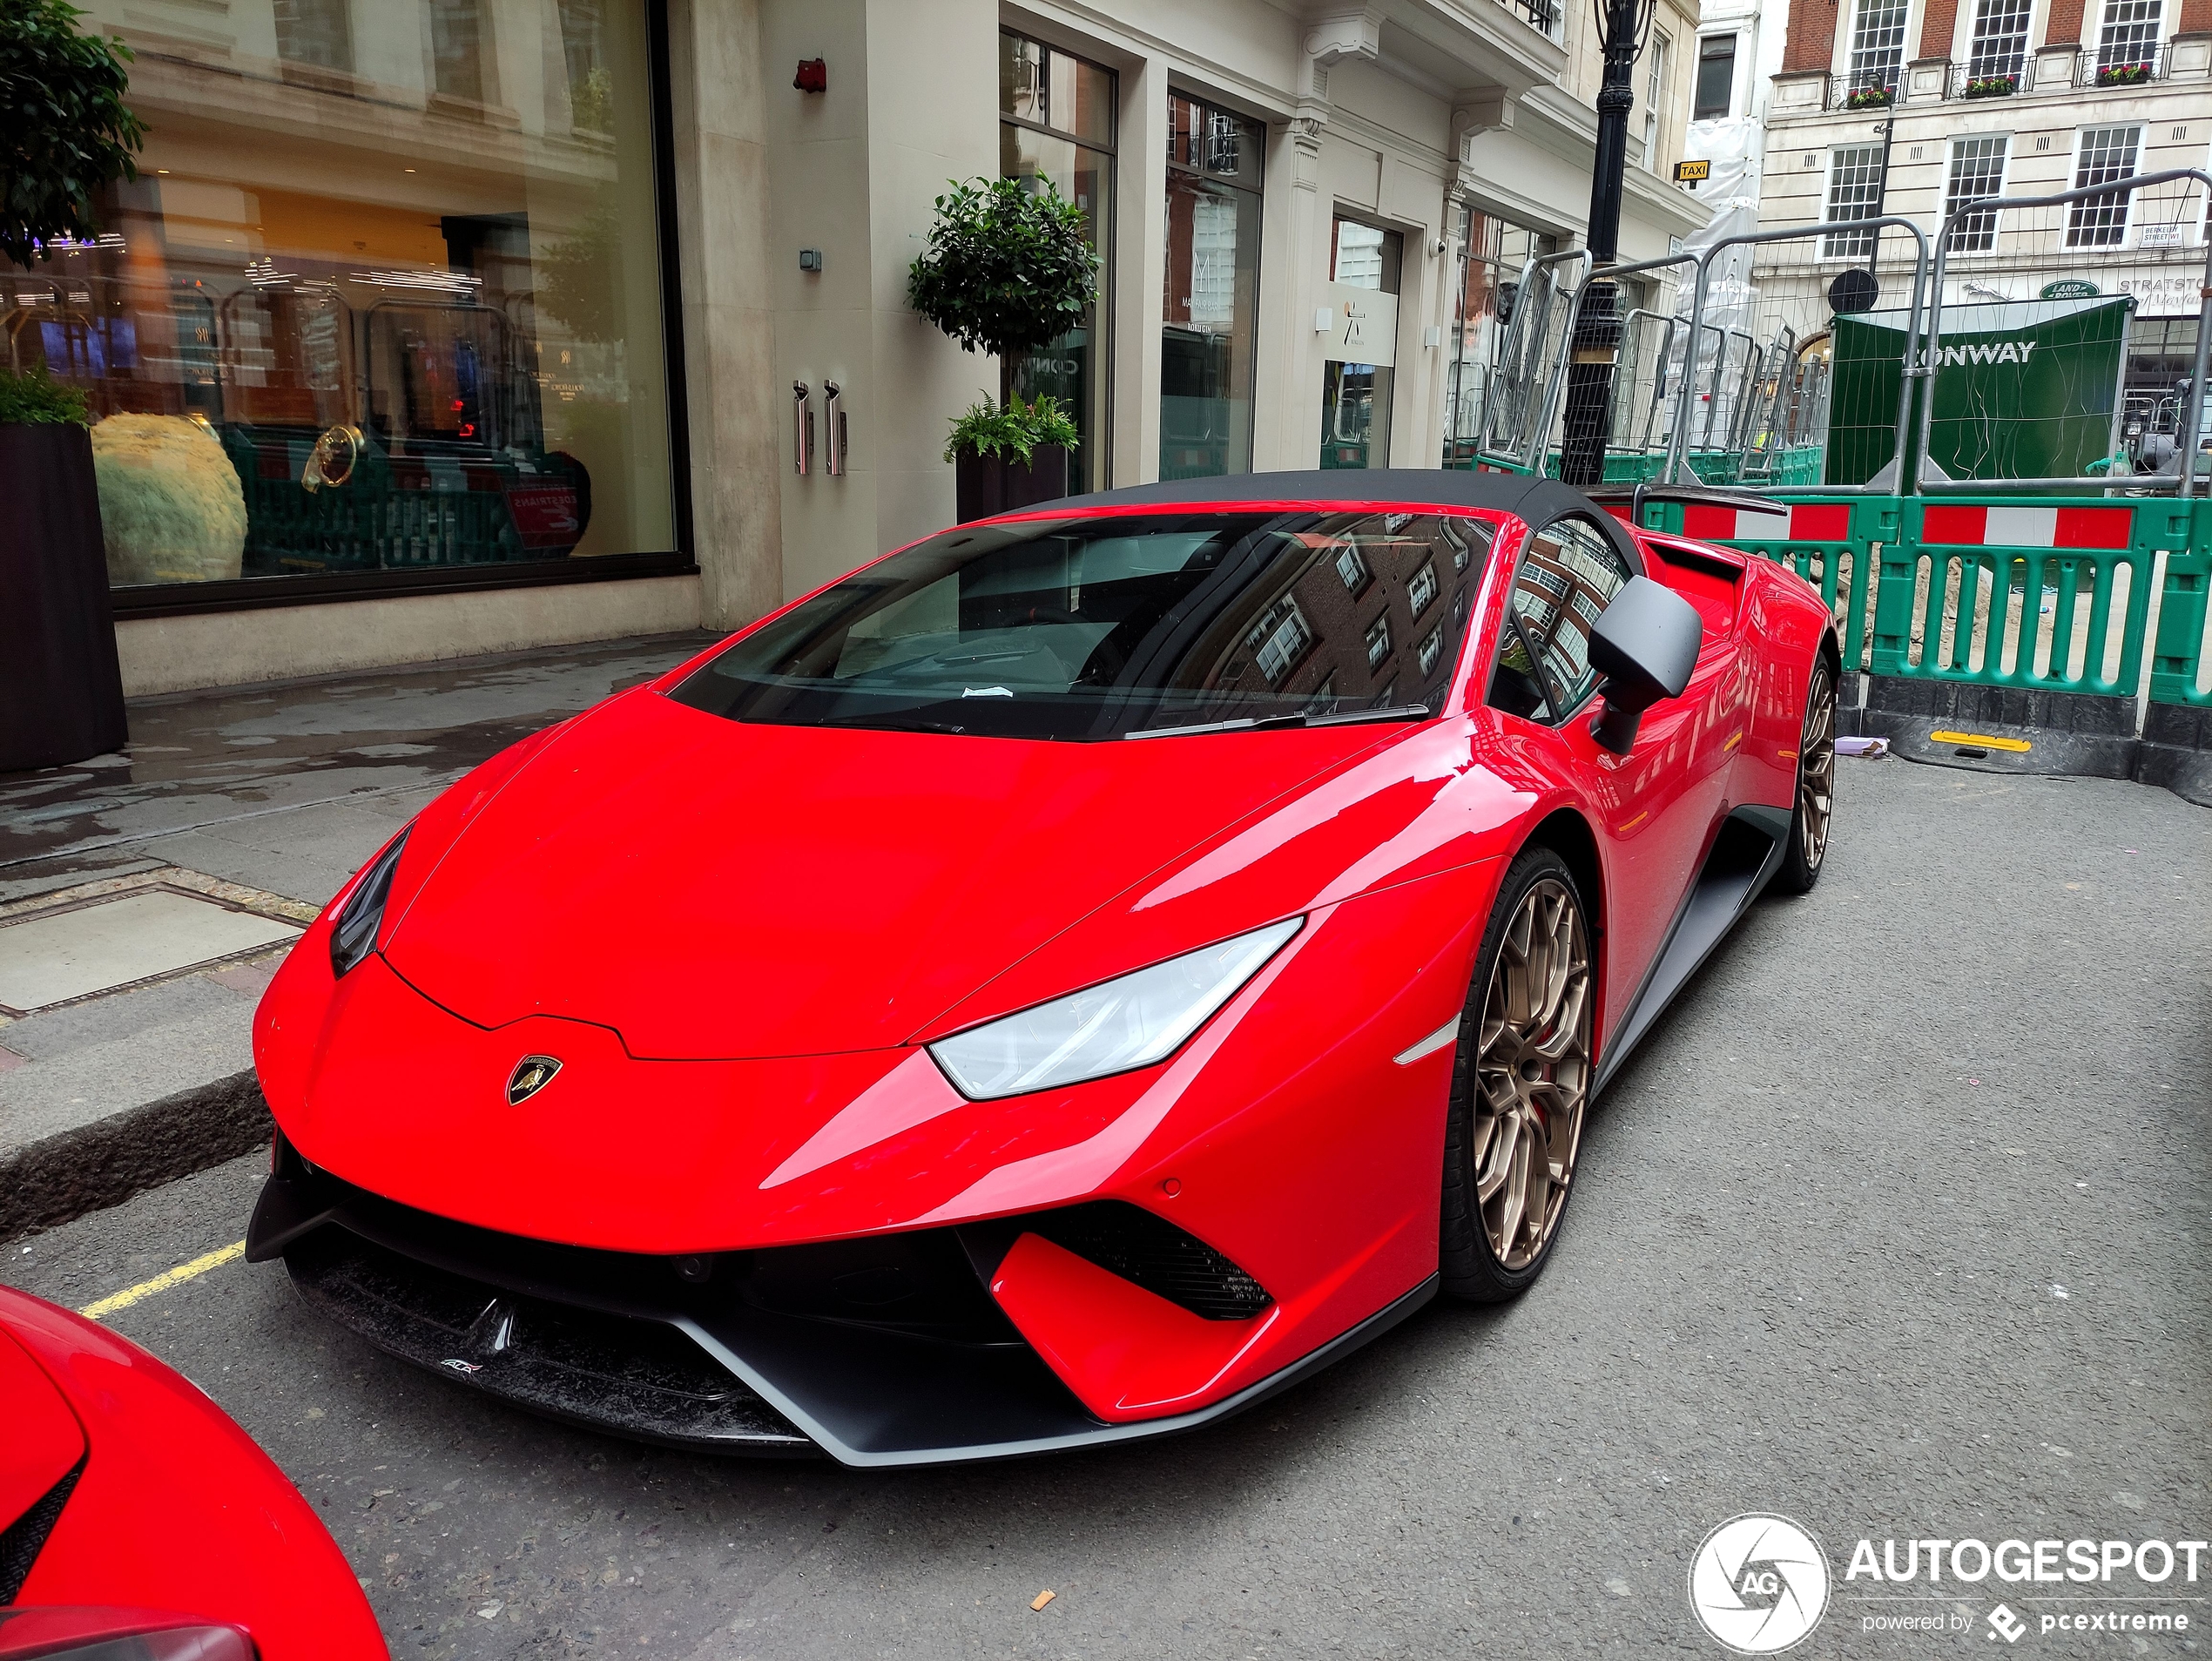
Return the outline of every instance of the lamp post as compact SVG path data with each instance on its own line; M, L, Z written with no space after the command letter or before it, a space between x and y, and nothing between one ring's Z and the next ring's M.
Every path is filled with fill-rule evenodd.
M1622 334L1615 285L1603 274L1617 261L1629 118L1633 106L1633 73L1656 16L1656 0L1595 0L1603 68L1595 105L1598 116L1587 242L1594 267L1578 305L1566 394L1561 472L1565 483L1584 488L1600 483L1610 433L1612 379Z

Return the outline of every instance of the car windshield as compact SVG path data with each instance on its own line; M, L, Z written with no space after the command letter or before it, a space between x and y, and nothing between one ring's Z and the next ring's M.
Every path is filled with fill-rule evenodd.
M1071 516L951 530L855 573L732 645L675 689L678 701L739 721L1073 740L1170 735L1185 730L1417 717L1440 710L1495 530L1494 520L1464 515L1306 510Z

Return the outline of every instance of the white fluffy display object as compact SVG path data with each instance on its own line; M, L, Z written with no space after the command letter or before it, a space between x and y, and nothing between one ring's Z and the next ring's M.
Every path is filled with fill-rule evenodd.
M128 414L108 416L91 429L110 581L118 584L239 578L248 517L237 473L212 430L185 416Z

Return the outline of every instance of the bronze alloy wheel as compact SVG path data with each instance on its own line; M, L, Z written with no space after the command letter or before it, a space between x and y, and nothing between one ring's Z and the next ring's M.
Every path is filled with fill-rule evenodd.
M1808 873L1818 871L1828 844L1832 814L1837 716L1836 692L1825 664L1817 666L1810 692L1799 752L1797 826L1799 857Z
M1589 1090L1593 1008L1589 951L1580 907L1564 881L1547 874L1527 891L1501 939L1480 1019L1470 1145L1475 1196L1492 1256L1508 1273L1527 1268L1543 1254L1567 1201Z

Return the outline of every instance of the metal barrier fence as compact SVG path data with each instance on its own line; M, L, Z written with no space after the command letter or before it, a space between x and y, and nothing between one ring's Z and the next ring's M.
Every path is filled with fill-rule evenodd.
M1951 211L1939 228L1925 334L1926 390L1918 414L1918 488L1924 492L1985 492L2000 484L2020 490L2076 490L2129 478L2134 488L2176 489L2184 498L2195 494L2208 348L2212 348L2212 239L2201 239L2212 174L2180 168L2033 198L1979 197ZM2185 294L2197 317L2193 366L2175 431L2175 476L2166 482L2137 475L2122 424L2134 296ZM2066 381L2030 374L2036 349L2069 353ZM2036 295L2011 293L2041 280Z
M1690 337L1703 340L1716 260L1738 246L1752 250L1750 337L1767 341L1766 356L1737 394L1740 420L1729 429L1736 442L1723 448L1738 458L1733 476L1721 480L1701 468L1696 475L1707 481L1776 489L1796 482L1773 478L1770 461L1756 471L1744 465L1752 454L1769 458L1779 451L1772 429L1786 407L1806 394L1800 371L1806 348L1825 340L1831 366L1838 315L1870 313L1886 288L1910 280L1903 317L1904 351L1893 422L1881 426L1871 408L1860 410L1844 446L1833 424L1824 423L1822 485L1894 495L1909 432L1922 309L1927 290L1929 249L1925 234L1909 218L1885 217L1751 233L1716 242L1699 260L1689 316ZM1703 384L1707 437L1730 383L1725 354ZM1687 422L1678 423L1666 478L1682 481L1690 438ZM1821 407L1831 414L1840 402L1831 368L1822 373ZM1757 427L1763 407L1768 426Z
M1688 284L1687 307L1649 292L1625 302L1602 476L1652 487L1636 498L1645 527L1734 546L1788 565L1818 588L1837 623L1845 668L1865 673L1868 719L1928 716L1916 732L1979 722L2049 725L2033 747L2054 751L2054 766L2163 782L2212 806L2212 503L2197 485L2212 475L2212 410L2206 399L2212 311L2212 172L2185 169L2109 180L2044 197L1955 199L1933 238L1903 216L1791 228L1727 240L1696 255L1594 273L1568 255L1529 262L1522 290L1535 304L1514 319L1511 375L1492 381L1478 466L1560 471L1563 394L1581 307L1593 282L1667 276ZM2163 390L2125 386L2133 305L2114 303L2119 295L2195 314L2162 334L2177 380Z

